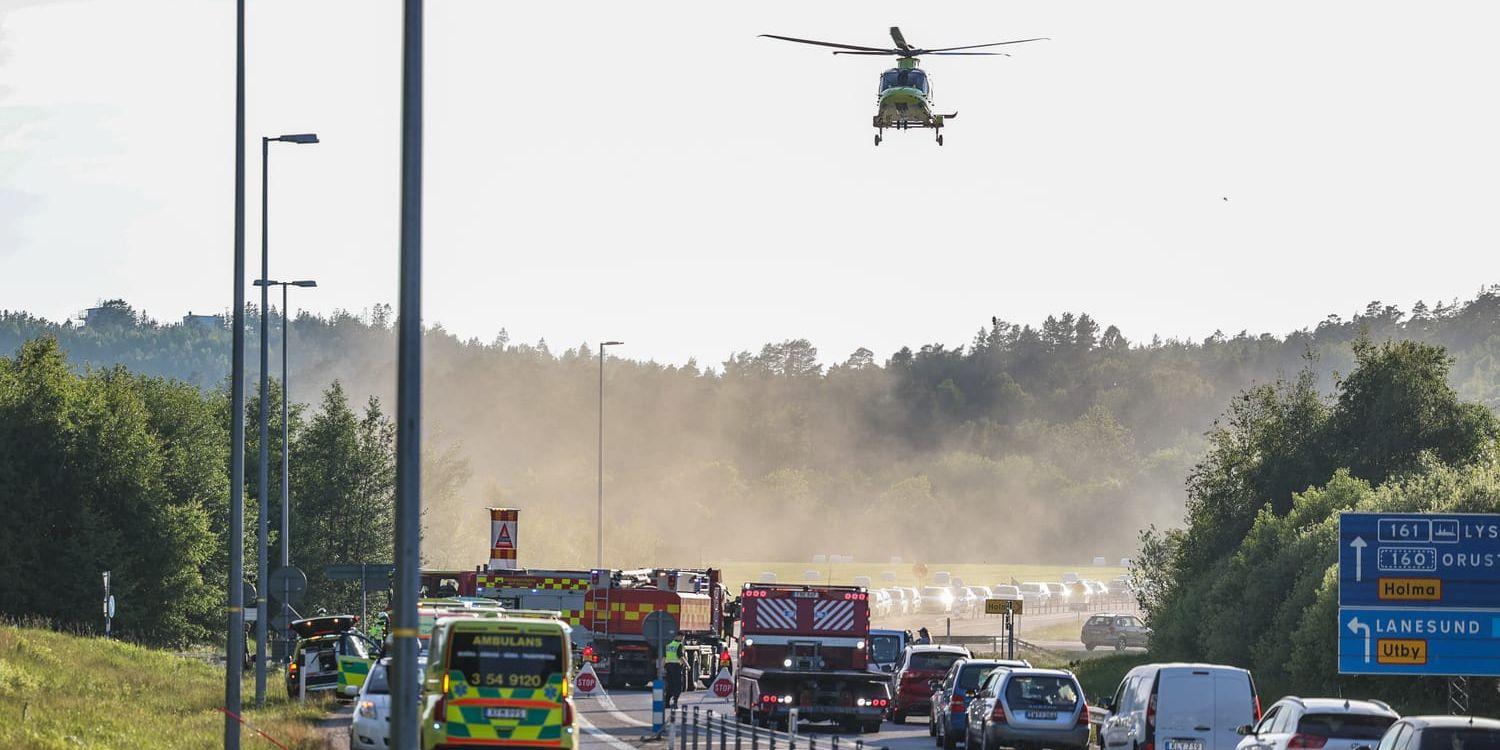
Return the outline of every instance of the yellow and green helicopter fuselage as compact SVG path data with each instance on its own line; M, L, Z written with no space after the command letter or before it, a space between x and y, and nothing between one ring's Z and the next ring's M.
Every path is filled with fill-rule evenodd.
M956 117L956 113L942 114L934 113L932 105L932 88L926 73L916 66L916 59L905 58L898 60L898 67L888 70L881 76L877 99L877 109L872 125L878 130L875 139L877 146L882 139L881 131L887 128L901 130L916 128L930 128L937 131L937 141L942 142L941 130L946 119Z

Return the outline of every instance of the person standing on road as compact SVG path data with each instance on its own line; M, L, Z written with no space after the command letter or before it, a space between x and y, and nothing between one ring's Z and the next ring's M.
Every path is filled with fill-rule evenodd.
M914 645L930 645L932 641L929 631L926 627L921 627L918 632L918 637L913 641Z
M666 674L666 682L664 699L666 707L677 707L678 699L683 689L683 667L681 657L682 644L679 636L674 636L670 642L665 646L664 659Z

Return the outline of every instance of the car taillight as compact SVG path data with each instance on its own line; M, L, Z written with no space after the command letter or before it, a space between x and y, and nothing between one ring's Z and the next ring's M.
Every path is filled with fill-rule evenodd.
M563 702L563 713L562 718L564 726L571 726L573 722L574 707L571 701L565 699Z
M952 714L960 714L965 712L965 704L963 698L960 696L955 694L950 701L949 709Z
M993 706L990 718L992 722L999 723L1007 723L1007 718L1004 708L1001 703L997 700Z
M1082 707L1076 722L1076 726L1087 726L1090 722L1090 706L1085 702Z
M1258 723L1262 717L1262 710L1258 695L1253 695L1255 723Z
M1146 722L1148 730L1154 731L1156 724L1156 694L1153 693L1149 701L1146 713Z
M1309 750L1317 750L1323 748L1327 741L1326 737L1316 735L1297 733L1290 738L1287 747L1290 748L1301 748Z

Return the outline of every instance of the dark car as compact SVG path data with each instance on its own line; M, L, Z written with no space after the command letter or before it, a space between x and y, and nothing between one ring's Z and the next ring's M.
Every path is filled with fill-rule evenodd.
M363 659L374 659L381 647L355 628L358 618L351 615L339 615L295 620L289 626L299 637L292 651L286 674L287 693L290 698L296 699L305 674L306 690L310 693L320 691L336 691L339 685L339 656L351 656Z
M943 679L931 681L934 691L929 712L929 733L939 739L937 743L946 748L953 748L964 738L967 728L967 701L976 693L981 681L997 668L1028 667L1029 663L1019 660L960 659L954 663Z
M970 750L995 750L999 748L1048 748L1052 750L1086 750L1090 739L1089 708L1076 677L1069 671L1029 668L995 669L986 678L969 704L965 746Z
M908 715L927 713L930 707L933 689L930 681L943 678L956 660L972 657L968 649L960 646L932 645L912 645L905 650L894 677L895 696L890 709L891 720L897 723L904 723Z
M1500 750L1500 721L1493 719L1456 716L1408 716L1397 721L1388 728L1376 746L1376 750Z
M1080 639L1087 650L1091 650L1100 646L1109 646L1121 651L1129 647L1147 647L1151 631L1138 617L1131 615L1103 613L1089 617L1082 627Z

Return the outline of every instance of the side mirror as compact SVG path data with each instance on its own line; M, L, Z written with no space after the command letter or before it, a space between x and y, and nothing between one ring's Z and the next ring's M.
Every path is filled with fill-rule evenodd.
M1245 736L1253 734L1254 732L1252 725L1247 724L1237 727L1236 732L1238 735Z
M935 691L939 690L941 686L941 680L933 679L928 681L929 688Z
M341 690L344 695L350 697L357 697L359 690L358 686L351 685L346 685Z
M1366 745L1359 745L1354 748L1354 750L1373 750L1372 746Z
M972 689L965 691L965 697L971 699L977 696L977 691Z
M1112 699L1103 699L1098 703L1098 707L1109 713L1114 713L1115 707Z

